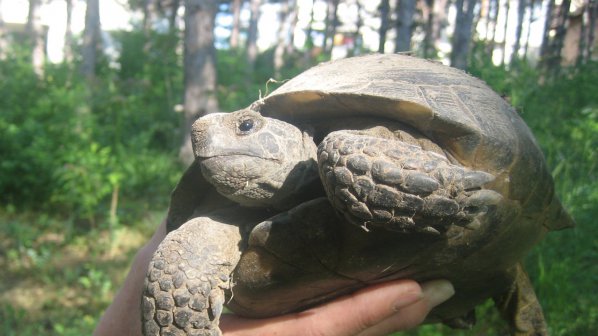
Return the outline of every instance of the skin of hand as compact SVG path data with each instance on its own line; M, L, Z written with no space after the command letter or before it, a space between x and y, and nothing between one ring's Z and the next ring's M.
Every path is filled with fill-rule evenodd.
M447 280L436 280L421 284L410 280L396 280L368 287L306 311L265 319L251 319L230 315L223 315L219 324L224 336L244 336L255 335L282 336L286 335L329 336L382 336L394 332L413 328L422 323L431 309L450 298L454 293L453 287ZM138 252L122 287L98 323L93 335L141 335L140 306L142 287L148 264L159 244L166 235L166 226L164 221L148 243Z

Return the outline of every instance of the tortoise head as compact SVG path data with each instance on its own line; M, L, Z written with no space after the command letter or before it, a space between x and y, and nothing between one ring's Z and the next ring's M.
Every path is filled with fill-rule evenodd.
M288 123L275 119L264 117L258 113L250 110L243 110L235 112L211 114L201 118L194 123L192 130L192 141L195 155L199 162L204 177L224 196L244 206L261 207L283 209L294 205L289 203L291 199L302 199L297 194L303 192L304 188L317 180L316 146L308 133Z

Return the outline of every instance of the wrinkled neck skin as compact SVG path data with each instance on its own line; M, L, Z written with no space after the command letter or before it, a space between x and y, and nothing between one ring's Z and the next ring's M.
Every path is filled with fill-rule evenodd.
M195 156L199 159L202 175L224 196L243 206L287 209L295 205L306 193L306 189L310 189L319 183L316 158L317 148L310 134L290 124L274 119L264 117L255 111L244 110L231 113L210 114L196 121L192 130L192 139Z

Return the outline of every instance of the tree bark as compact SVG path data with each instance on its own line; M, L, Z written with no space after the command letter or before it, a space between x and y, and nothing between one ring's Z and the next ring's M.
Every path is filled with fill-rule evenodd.
M384 53L385 49L386 39L387 32L389 28L389 17L390 5L389 0L382 0L379 7L380 11L381 22L379 30L379 40L378 53Z
M26 30L30 49L31 47L31 60L34 71L39 76L43 76L43 67L45 60L45 36L43 27L41 23L41 19L39 11L41 4L41 0L29 0L29 12L26 26Z
M292 0L280 0L280 8L278 18L279 23L277 35L277 41L274 53L273 61L273 65L275 72L277 78L279 74L280 70L284 65L284 61L285 41L287 37L287 31L286 26L289 13L289 8L292 4L288 3Z
M72 62L73 58L73 41L72 22L73 0L66 0L66 27L64 40L63 53L64 57L63 58L64 62L68 63Z
M586 48L585 46L588 40L588 36L587 25L589 22L589 16L588 14L589 4L584 2L583 6L582 11L580 15L580 30L579 35L577 55L576 62L575 62L577 67L584 63L586 58L585 55Z
M356 28L352 35L353 39L353 47L348 52L348 56L351 57L360 54L362 45L361 36L361 30L363 23L363 19L361 14L362 6L359 0L356 1L357 11L357 15Z
M447 26L446 15L451 2L447 0L426 0L427 7L424 14L427 18L424 41L424 58L437 58L437 43L440 39L443 29Z
M6 56L6 51L7 43L5 39L5 26L2 11L0 11L0 60L5 58L4 57ZM0 0L0 7L2 3L2 0Z
M276 78L281 78L281 69L283 68L284 64L285 51L287 50L287 42L288 44L290 25L292 20L291 13L292 13L291 8L295 7L295 0L285 0L281 2L281 8L279 14L279 28L276 47L274 52L274 56L273 63Z
M82 56L82 74L90 84L95 81L96 70L95 71L101 39L100 23L99 0L87 0L87 6L85 18L85 27L83 35Z
M171 4L170 5L170 14L168 18L168 22L169 32L172 33L176 30L176 20L178 16L178 10L180 6L180 0L172 0Z
M502 58L501 63L503 67L506 62L506 51L507 45L506 41L508 25L508 20L510 9L510 1L508 0L505 3L505 16L504 31L504 35L503 40L501 44L502 52Z
M334 40L334 36L336 32L338 24L338 20L337 11L339 3L339 0L328 0L327 14L325 22L325 34L323 44L323 50L326 55L330 56L333 46Z
M155 22L157 17L156 12L157 8L156 7L156 0L143 0L143 20L142 24L144 33L147 38L150 35L152 28L153 23Z
M217 79L216 74L216 61L213 35L215 18L218 6L218 0L185 0L184 61L184 77L185 85L183 141L179 153L179 157L183 163L190 164L193 160L193 153L191 145L190 130L194 121L203 115L217 111L218 107L216 92Z
M555 14L556 22L555 26L556 30L554 37L549 43L549 48L546 60L546 69L554 75L556 75L560 67L562 57L561 54L567 29L569 13L571 2L568 0L563 0Z
M433 30L435 17L434 8L435 0L425 0L425 6L424 15L426 19L424 29L425 33L423 43L423 54L424 58L431 58L435 57L435 52Z
M589 20L588 37L588 41L586 44L586 54L587 60L592 59L596 37L595 36L595 29L597 24L598 12L598 1L594 0L590 0L589 9Z
M289 21L288 30L288 42L285 47L285 53L288 55L295 51L294 39L295 35L295 28L297 24L298 18L298 7L296 3L296 0L292 0L294 5L290 7L290 12L288 17Z
M525 0L518 0L518 15L515 36L515 41L513 49L513 52L511 56L511 64L519 57L519 50L521 45L520 42L522 34L523 24L525 14L526 2Z
M487 45L486 50L488 54L492 57L493 52L494 52L497 21L500 8L500 0L490 0L489 21L491 24L488 29L490 33L487 39Z
M255 66L255 62L257 58L258 52L257 46L258 32L258 25L260 14L260 10L261 0L250 0L250 9L251 15L248 30L246 47L247 53L247 59L250 69L253 70Z
M242 0L233 0L231 5L232 9L233 20L230 39L229 44L230 42L230 47L234 49L238 48L239 44L240 22L240 15L243 2Z
M477 1L471 0L457 0L456 4L457 8L457 15L455 29L453 36L451 58L451 66L465 70L467 66L467 62L470 46L474 13L474 8Z
M412 34L415 10L416 0L398 0L398 3L396 7L397 15L397 20L396 31L397 29L395 48L395 52L402 52L411 50L411 38Z
M310 55L311 51L310 49L313 47L313 35L312 37L313 29L313 25L314 19L313 21L314 13L314 0L312 0L311 3L310 15L310 19L307 27L306 34L305 46L307 47L306 53Z
M555 6L555 0L549 0L545 16L545 22L543 34L543 38L541 46L540 56L543 63L548 56L550 46L550 31L552 30L553 14Z
M529 48L529 42L531 35L531 27L533 23L536 19L534 12L535 12L535 0L531 0L530 2L529 9L528 26L527 32L525 40L523 59L527 59L528 52Z

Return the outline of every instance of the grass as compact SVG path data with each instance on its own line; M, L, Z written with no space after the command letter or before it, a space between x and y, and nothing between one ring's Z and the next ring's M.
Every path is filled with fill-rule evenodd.
M102 312L111 301L123 280L134 254L147 240L164 215L164 211L153 211L131 223L123 223L113 228L112 232L107 228L92 229L85 234L69 234L65 224L69 220L48 217L42 214L24 213L15 213L3 210L0 214L0 267L3 271L2 280L0 284L0 335L78 335L91 334Z

